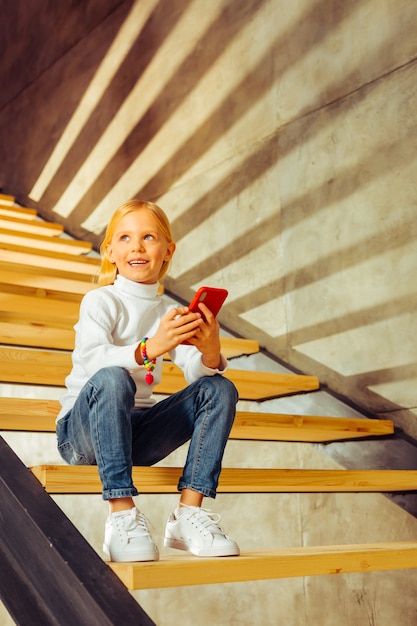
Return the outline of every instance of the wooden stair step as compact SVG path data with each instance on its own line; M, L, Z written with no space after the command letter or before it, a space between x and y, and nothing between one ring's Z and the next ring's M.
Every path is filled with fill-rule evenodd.
M39 399L27 398L0 397L0 430L35 432L55 432L55 421L61 406L58 400Z
M65 378L71 370L71 353L9 347L0 347L0 382L7 382L56 386L64 386ZM319 383L317 377L299 375L229 369L224 375L236 385L240 398L248 400L258 400L311 391L319 388ZM182 372L174 363L167 361L163 363L162 382L154 388L154 394L171 394L182 389L187 385Z
M10 229L0 228L0 244L13 244L31 248L40 249L44 251L48 251L63 252L75 255L85 254L92 250L92 246L91 242L63 238L51 237L44 235L38 235L22 232L20 233Z
M47 295L45 291L41 289L41 296L33 295L21 295L19 294L30 293L31 289L9 289L4 285L0 285L0 287L4 287L0 291L0 311L21 314L25 314L27 320L33 319L37 322L44 320L56 320L67 319L69 324L73 326L77 319L79 314L79 307L81 296L78 294L60 294L65 300L54 297L55 294ZM17 290L17 294L12 292Z
M259 440L272 441L290 441L321 442L370 436L382 436L394 434L394 426L392 420L292 415L237 411L235 421L229 439ZM43 432L55 432L55 421L61 405L59 401L51 400L20 398L0 398L0 430Z
M66 294L73 293L82 296L89 291L97 287L97 283L93 282L92 277L84 274L65 272L52 268L39 270L39 268L13 265L4 261L0 261L0 289L5 291L5 286L10 286L19 288L19 293L24 294L32 293L34 295L38 295L42 294L49 295L53 294L57 297L65 297Z
M4 313L0 311L0 343L15 346L23 346L44 349L56 349L69 351L73 349L75 338L75 331L71 328L62 328L62 324L57 321L56 326L51 322L46 326L42 321L36 322L33 315L30 322L19 316L19 320L15 322L8 321L8 317L16 320L17 315Z
M79 304L83 295L71 293L71 302L69 302L68 292L56 292L39 295L39 289L32 287L20 288L18 294L13 293L12 289L7 285L0 283L0 343L41 348L50 348L60 350L73 350L75 334L73 328L78 319L79 311ZM241 339L237 337L221 337L222 352L227 359L254 354L259 351L259 342L249 339Z
M409 542L390 542L346 545L297 547L266 551L244 552L238 557L213 558L188 555L163 556L160 561L152 562L118 563L107 563L129 590L149 589L258 580L365 572L417 568L417 542Z
M0 215L10 217L17 217L24 218L28 220L35 220L37 216L37 209L14 206L0 201Z
M233 428L233 439L241 439L275 441L291 441L316 443L321 442L360 438L372 436L385 436L394 434L394 424L391 420L339 417L281 414L272 414L256 412L237 412Z
M74 347L75 334L73 327L76 321L67 316L50 318L44 314L33 312L29 309L26 313L22 312L4 311L0 304L0 343L10 345L71 351ZM222 352L228 360L236 357L256 353L259 349L257 342L241 339L221 338Z
M65 252L32 248L31 249L24 245L20 245L13 243L2 242L0 237L0 261L27 267L43 269L48 269L53 268L64 272L84 274L88 277L97 277L100 266L100 259L93 257L83 256L79 256Z
M223 468L219 480L218 493L304 493L379 492L409 491L417 489L417 470L345 470L295 469ZM30 468L49 494L72 494L101 493L102 489L96 466L43 465ZM177 493L177 485L183 468L158 466L148 467L134 466L132 473L134 483L138 485L142 494L168 494Z
M2 204L13 205L15 201L15 196L6 194L0 193L0 201Z
M222 352L227 359L230 359L241 356L248 356L259 352L259 342L255 340L248 339L235 337L225 337L221 336L220 339Z
M0 291L17 293L21 295L44 296L51 296L63 300L68 300L68 294L74 294L79 297L71 299L80 302L84 294L98 286L96 273L100 266L94 264L94 273L79 273L66 271L52 267L43 268L0 260ZM161 284L159 290L160 295L165 291ZM49 264L53 264L54 260L49 259ZM74 317L74 323L78 320Z
M63 234L64 229L62 224L47 222L40 220L28 220L27 218L15 216L4 216L0 211L0 228L16 232L16 234L26 233L32 235L43 235L49 237L57 237Z

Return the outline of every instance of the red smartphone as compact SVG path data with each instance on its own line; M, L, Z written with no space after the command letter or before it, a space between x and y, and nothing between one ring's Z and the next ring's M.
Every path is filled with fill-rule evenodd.
M193 312L198 312L202 313L198 307L199 302L204 303L210 310L213 314L216 317L228 295L228 291L226 289L209 287L203 286L198 289L193 298L188 308ZM186 340L181 343L187 345L190 343Z
M203 286L198 289L191 302L189 305L189 310L193 312L201 312L198 306L200 302L205 304L213 314L216 317L228 295L228 291L226 289Z

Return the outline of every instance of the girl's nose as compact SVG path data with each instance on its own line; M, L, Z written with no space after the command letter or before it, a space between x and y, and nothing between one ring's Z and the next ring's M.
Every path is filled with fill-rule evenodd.
M133 239L132 242L132 248L135 250L142 251L145 249L143 240L141 239Z

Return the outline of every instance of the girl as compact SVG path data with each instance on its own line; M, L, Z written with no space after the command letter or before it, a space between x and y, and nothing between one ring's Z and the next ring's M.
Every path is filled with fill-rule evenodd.
M71 372L66 380L67 391L61 399L62 407L57 419L58 449L64 460L71 464L96 464L102 484L102 497L109 502L109 514L106 523L103 550L112 561L137 561L158 560L160 554L150 535L145 516L137 510L133 498L138 492L132 481L132 465L151 466L190 440L185 466L178 485L180 496L178 507L170 514L166 526L164 546L188 551L198 556L226 556L239 554L239 546L219 527L220 516L201 507L204 496L215 497L225 447L235 416L237 393L233 384L223 375L228 364L220 351L219 324L204 303L199 304L201 313L191 313L187 307L173 307L158 295L158 283L165 275L176 248L166 214L152 202L132 200L118 208L111 219L100 249L102 261L98 288L86 294L81 303ZM154 385L160 382L163 356L166 352L183 371L188 384L186 388L156 403L151 396Z

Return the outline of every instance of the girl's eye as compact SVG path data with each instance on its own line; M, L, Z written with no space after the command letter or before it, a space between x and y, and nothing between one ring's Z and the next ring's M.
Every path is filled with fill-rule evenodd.
M121 235L120 237L120 241L127 241L129 239L128 235Z
M144 238L145 240L154 239L154 236L151 234L146 234Z

